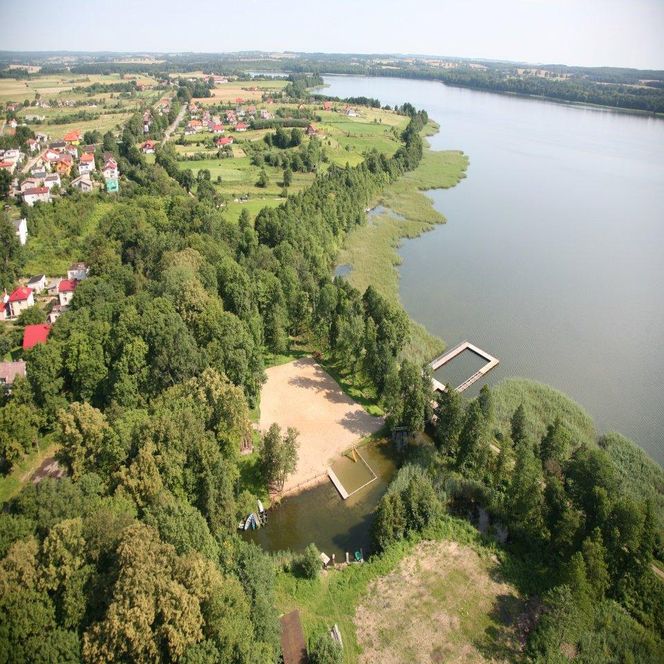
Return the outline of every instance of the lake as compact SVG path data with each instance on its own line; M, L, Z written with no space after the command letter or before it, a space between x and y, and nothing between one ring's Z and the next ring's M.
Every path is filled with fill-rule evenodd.
M571 395L592 414L600 432L617 430L635 440L653 458L664 465L664 399L661 385L664 375L664 121L657 118L449 87L437 82L384 78L326 76L325 95L374 97L389 105L411 102L441 125L440 133L430 139L433 149L462 149L471 159L466 179L453 189L430 192L436 208L447 217L448 223L402 245L400 299L410 315L452 346L466 338L499 358L502 363L487 376L490 384L512 375L543 381Z

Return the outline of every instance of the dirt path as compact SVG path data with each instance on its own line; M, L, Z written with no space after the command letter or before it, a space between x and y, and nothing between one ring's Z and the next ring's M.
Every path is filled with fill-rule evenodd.
M184 103L173 123L165 130L163 140L164 143L170 140L172 134L178 126L182 120L185 114L188 106Z
M438 663L457 664L513 661L518 647L512 626L523 609L523 603L512 586L501 581L495 572L496 562L482 558L471 548L452 541L423 542L389 574L374 581L356 611L354 620L362 653L359 660L362 664Z
M303 358L267 369L267 381L261 392L261 408L260 429L265 432L274 421L284 430L288 427L295 427L299 432L299 449L297 470L287 479L284 491L288 491L326 472L330 460L350 447L358 440L378 431L384 424L384 419L371 415L342 391L338 384L312 358Z

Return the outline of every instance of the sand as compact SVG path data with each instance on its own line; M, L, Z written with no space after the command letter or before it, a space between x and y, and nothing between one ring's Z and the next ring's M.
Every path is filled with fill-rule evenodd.
M296 471L289 476L284 487L284 493L288 493L326 473L327 468L333 458L348 449L362 438L378 431L384 424L383 418L372 416L351 398L342 392L338 384L311 358L304 358L267 369L267 381L261 391L261 404L260 429L265 432L274 421L284 430L288 427L297 428L300 446Z

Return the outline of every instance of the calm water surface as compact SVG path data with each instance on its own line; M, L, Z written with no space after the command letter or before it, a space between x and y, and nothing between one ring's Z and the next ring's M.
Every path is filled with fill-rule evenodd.
M365 95L391 105L408 101L425 110L441 125L440 133L430 140L435 149L461 149L471 157L467 179L453 189L430 192L436 208L448 217L448 223L417 239L406 241L401 250L401 298L410 315L452 345L467 338L501 359L501 364L488 376L491 384L513 374L543 381L566 392L587 408L601 431L618 430L637 441L658 462L664 464L664 136L664 120L447 87L439 83L412 80L325 76L327 94L343 97Z

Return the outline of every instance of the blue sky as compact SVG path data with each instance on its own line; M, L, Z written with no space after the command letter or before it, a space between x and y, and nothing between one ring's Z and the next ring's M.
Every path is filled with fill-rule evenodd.
M41 3L26 12L26 5L10 0L0 0L1 50L32 50L195 51L216 52L237 50L414 53L586 65L606 65L664 69L664 0L421 0L414 2L387 0L327 0L320 2L297 0L240 0L236 3L219 0L59 0Z

